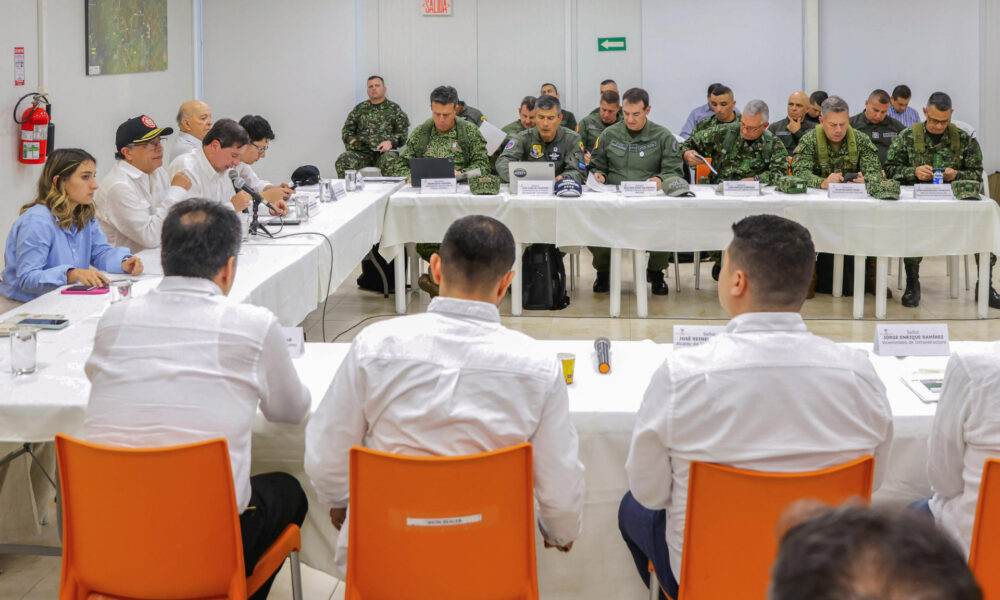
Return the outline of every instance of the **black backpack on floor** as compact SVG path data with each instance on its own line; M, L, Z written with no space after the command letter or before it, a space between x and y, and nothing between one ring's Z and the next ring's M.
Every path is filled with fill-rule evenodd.
M362 272L356 281L360 288L381 293L386 297L395 292L395 260L386 262L378 252L379 244L374 244L371 253L362 260ZM383 273L386 279L384 289L382 277ZM408 256L408 252L404 252L404 257ZM375 262L371 261L374 256Z
M522 259L522 305L525 310L559 310L568 306L570 302L567 292L566 275L562 256L554 244L532 244L525 249Z

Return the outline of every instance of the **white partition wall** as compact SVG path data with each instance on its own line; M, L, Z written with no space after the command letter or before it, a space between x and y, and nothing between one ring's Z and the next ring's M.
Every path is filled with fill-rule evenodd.
M575 0L572 27L574 45L572 49L574 80L572 101L567 101L570 107L580 119L599 105L599 83L605 79L615 79L621 93L629 88L641 85L643 76L642 5L641 0L623 0L612 2L600 0ZM607 37L626 37L626 51L598 51L598 39Z

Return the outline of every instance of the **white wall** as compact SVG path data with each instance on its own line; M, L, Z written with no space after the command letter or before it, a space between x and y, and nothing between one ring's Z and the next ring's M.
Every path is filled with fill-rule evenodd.
M690 2L655 0L642 0L642 71L644 86L650 95L651 119L679 133L690 111L706 101L705 91L710 83L721 82L733 88L736 104L741 109L750 99L763 99L770 108L772 122L785 117L788 94L802 88L802 3L790 0L721 0L700 3L694 8Z
M933 91L945 91L951 96L955 107L954 118L978 127L980 106L979 81L979 12L980 0L952 0L944 4L936 0L908 0L902 9L901 3L864 0L838 0L820 2L819 23L820 89L842 96L850 105L852 115L863 109L864 100L873 89L881 88L890 93L897 84L905 83L913 90L911 105L922 115L921 109Z
M53 108L57 147L82 147L98 158L98 176L103 176L113 164L115 132L120 122L145 113L162 125L172 123L178 104L190 95L193 87L192 68L191 0L171 0L168 4L168 70L157 72L87 77L85 73L85 3L77 0L48 0L46 17L47 81ZM0 239L4 241L21 205L33 199L41 165L23 165L16 161L16 142L19 138L18 127L9 116L18 97L37 88L37 55L36 2L19 0L4 3L0 29L4 59L0 61L0 89L3 115L0 119L0 131L6 151L0 153L0 181L4 182L5 193L0 198ZM26 52L26 86L13 86L12 49L17 45L24 45Z
M261 115L269 121L276 135L270 151L254 168L261 177L277 182L288 181L293 170L303 164L315 164L324 176L335 176L334 163L338 154L344 150L339 131L346 116L355 103L355 4L347 0L296 0L292 3L267 0L206 0L204 4L204 100L211 108L215 119L227 117L237 120L249 113Z
M642 84L642 3L638 0L620 0L612 3L601 0L574 0L573 55L574 62L573 69L575 74L571 100L567 103L580 119L599 105L599 83L606 79L615 79L621 92ZM599 37L626 37L626 51L598 52L597 41Z

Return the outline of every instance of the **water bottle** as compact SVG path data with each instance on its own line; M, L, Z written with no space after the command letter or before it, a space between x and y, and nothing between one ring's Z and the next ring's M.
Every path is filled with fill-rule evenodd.
M944 184L943 174L943 170L941 166L941 161L939 157L935 157L934 164L933 180L933 184Z

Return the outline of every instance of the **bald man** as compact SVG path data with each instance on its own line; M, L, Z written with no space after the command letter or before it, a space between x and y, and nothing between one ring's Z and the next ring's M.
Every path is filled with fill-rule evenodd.
M169 156L165 164L171 163L173 159L194 149L202 148L202 140L211 128L213 124L211 111L208 105L198 100L191 100L181 105L176 118L179 130L177 137L169 152Z
M805 133L815 127L815 123L806 119L806 110L809 106L810 102L808 95L801 91L797 91L790 95L788 102L787 118L781 120L772 124L768 129L782 141L790 156Z

